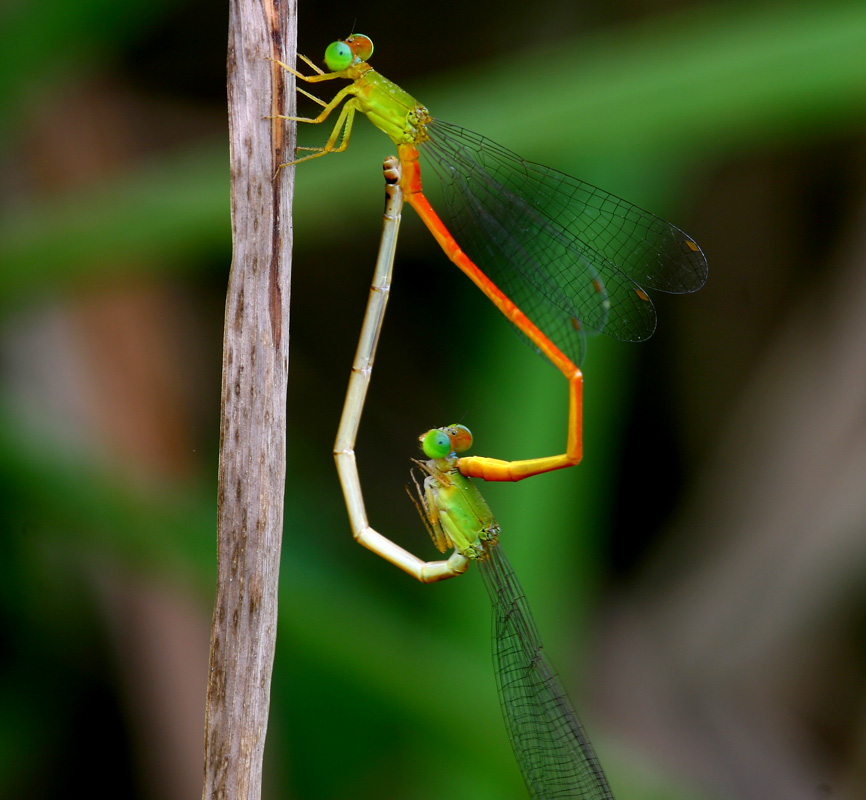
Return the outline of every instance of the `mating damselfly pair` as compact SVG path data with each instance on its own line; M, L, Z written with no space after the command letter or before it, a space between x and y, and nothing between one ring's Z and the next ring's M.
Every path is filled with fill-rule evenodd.
M499 544L499 527L471 478L513 481L577 464L582 458L582 364L588 335L601 332L625 341L642 341L654 333L657 316L648 290L676 293L696 292L706 280L707 263L698 245L677 227L604 191L552 169L525 160L484 137L432 117L423 105L369 66L373 48L371 39L357 33L326 48L327 74L301 55L316 74L307 77L289 65L276 62L305 83L349 79L329 103L298 89L324 108L317 117L278 117L317 125L341 108L326 144L281 167L346 150L356 112L361 111L397 145L398 157L385 160L387 198L379 256L334 451L354 536L360 543L424 583L458 576L476 562L492 600L497 684L512 745L532 798L611 799L607 780L544 650L520 585ZM567 379L569 386L569 419L565 454L515 461L463 455L472 441L467 429L459 425L430 430L424 438L425 461L416 462L425 474L417 503L440 552L453 549L446 561L424 561L373 529L368 522L356 464L354 448L390 287L403 199L414 208L448 257ZM420 160L422 153L444 186L447 226L437 214L422 191Z

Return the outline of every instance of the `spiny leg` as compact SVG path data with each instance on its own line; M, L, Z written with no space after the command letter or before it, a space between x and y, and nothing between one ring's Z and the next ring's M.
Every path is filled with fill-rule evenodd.
M279 60L268 57L268 59L277 64L301 80L312 83L344 77L343 73L325 73L317 66L305 56L298 54L299 57L315 70L317 74L312 76L308 76L301 73L293 67Z
M311 93L296 85L295 90L322 106L326 108L328 104L327 102L322 100Z
M308 155L277 166L277 172L284 167L296 164L333 153L341 153L347 148L351 133L356 107L353 100L349 100L344 106L338 118L330 137L324 146L320 148L308 147L297 147L296 150L311 150L316 151ZM305 120L292 117L278 116L274 118L317 123L313 120ZM340 143L337 147L337 139L340 139Z
M325 75L324 71L318 66L310 59L303 54L297 53L297 57L301 59L319 75Z
M330 114L334 111L347 96L354 93L354 86L350 85L339 91L329 103L323 104L324 108L316 118L302 117L283 115L273 115L267 119L281 119L312 124L319 124L326 120ZM313 98L320 102L317 98Z

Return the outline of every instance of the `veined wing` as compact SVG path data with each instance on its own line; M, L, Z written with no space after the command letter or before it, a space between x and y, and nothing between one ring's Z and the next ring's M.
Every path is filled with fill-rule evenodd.
M445 186L447 213L454 237L466 252L558 346L562 346L547 309L535 307L540 293L572 327L588 332L599 331L626 341L646 340L655 330L656 314L646 289L683 293L698 290L706 280L707 268L703 254L691 238L671 224L623 200L558 171L525 160L488 139L437 119L428 124L429 141L422 145Z
M493 611L495 670L503 713L516 758L531 796L535 800L613 800L606 778L590 743L553 668L548 661L522 589L499 544L491 543L488 557L476 560L492 603Z

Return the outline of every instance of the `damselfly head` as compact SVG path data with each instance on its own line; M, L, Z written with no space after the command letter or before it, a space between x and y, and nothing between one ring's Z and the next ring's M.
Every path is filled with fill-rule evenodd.
M329 70L333 72L340 72L354 65L368 60L373 52L373 44L370 38L361 34L354 34L344 40L338 40L329 45L325 53L325 62Z
M471 431L465 426L458 423L447 426L430 430L420 436L419 440L426 456L431 459L443 459L450 455L464 452L471 447L473 439Z

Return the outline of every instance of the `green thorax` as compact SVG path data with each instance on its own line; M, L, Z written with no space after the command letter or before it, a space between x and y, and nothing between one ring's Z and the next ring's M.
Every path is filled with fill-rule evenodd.
M427 461L423 465L428 475L424 483L427 515L433 529L434 541L439 545L438 537L442 536L445 547L452 546L468 558L481 558L485 556L490 543L495 542L500 529L488 505L471 480L460 473L456 466L457 458L452 457Z
M428 140L425 125L431 119L427 109L401 88L374 70L364 61L345 70L345 77L353 81L352 93L355 97L358 110L365 114L373 124L385 133L398 145L406 143L418 144Z

